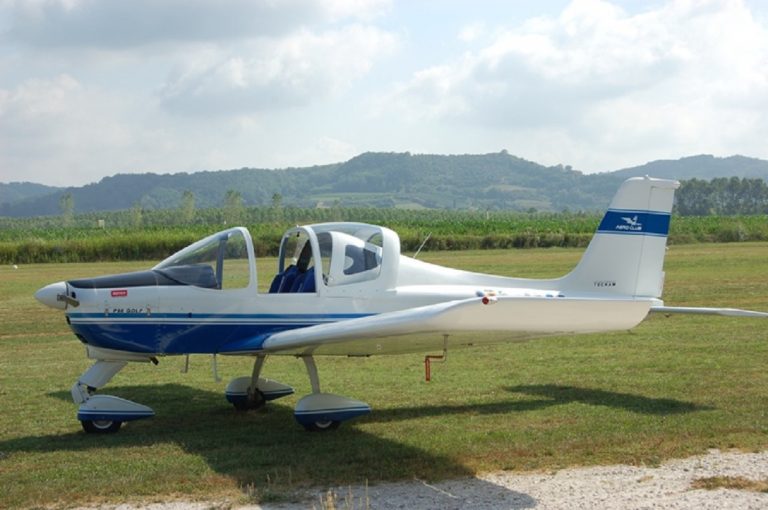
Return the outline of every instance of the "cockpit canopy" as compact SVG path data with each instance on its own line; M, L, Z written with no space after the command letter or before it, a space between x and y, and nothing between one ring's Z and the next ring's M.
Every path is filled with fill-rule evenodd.
M253 248L250 235L245 228L233 228L210 236L181 250L154 267L153 271L180 284L215 289L243 288L251 284L251 280L255 275L255 267L253 263Z
M341 292L352 284L386 286L396 273L400 248L398 236L390 230L379 226L357 223L327 223L292 228L285 233L281 242L277 271L268 293L288 293ZM139 284L153 279L155 285L186 285L211 289L256 288L256 272L255 251L251 237L246 228L237 227L212 235L185 248L155 266Z
M68 281L69 285L75 288L102 289L106 288L168 286L191 286L209 289L234 289L255 286L256 276L253 244L249 232L244 228L238 227L214 234L183 249L149 270Z
M329 289L346 285L376 280L380 277L384 258L385 245L389 245L399 253L399 241L395 233L379 226L355 223L327 223L294 228L288 231L283 237L278 265L279 273L270 289L270 293L297 292L310 292L316 290L318 283ZM306 283L308 278L315 279L315 283ZM281 275L286 277L279 282ZM300 284L296 284L304 276Z
M400 244L398 235L387 228L359 223L327 223L291 228L282 237L278 262L278 269L268 293L316 293L343 294L349 289L388 288L395 285L400 259ZM165 286L191 286L208 289L226 290L251 288L255 293L257 286L255 252L250 232L242 227L236 227L209 236L181 250L147 271L68 281L75 288L99 288Z

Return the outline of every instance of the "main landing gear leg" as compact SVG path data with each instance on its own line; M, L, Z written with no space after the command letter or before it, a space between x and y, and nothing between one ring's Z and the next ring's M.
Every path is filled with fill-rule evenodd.
M266 354L258 354L254 363L252 373L250 377L246 376L233 379L226 388L225 395L228 401L239 411L245 411L262 407L268 401L283 397L292 394L294 391L292 387L269 379L261 378L260 374L266 359Z
M72 387L71 392L74 402L79 405L77 418L81 421L83 429L88 433L113 433L119 430L123 422L154 416L154 411L149 407L114 396L92 394L99 388L104 386L126 365L127 361L115 361L97 360L78 380Z
M307 370L310 381L311 387L313 394L319 394L321 393L319 377L316 365L312 356L303 356L302 359L304 363Z
M336 395L321 392L319 377L316 365L312 356L300 356L305 364L309 377L312 390L312 394L302 398L297 404L295 410L295 419L309 431L325 431L337 428L341 422L359 416L370 413L371 409L369 405L363 402Z

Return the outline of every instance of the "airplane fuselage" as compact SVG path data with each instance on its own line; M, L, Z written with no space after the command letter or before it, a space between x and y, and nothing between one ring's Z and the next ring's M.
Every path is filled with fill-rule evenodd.
M267 347L263 343L277 332L421 307L438 303L475 299L480 304L485 296L491 316L479 307L475 316L465 318L459 328L469 331L505 331L501 336L453 335L452 344L457 345L520 339L557 334L607 330L633 326L645 316L652 302L623 299L588 300L590 307L584 307L585 299L580 296L567 297L557 291L523 288L486 288L480 285L434 285L401 287L372 294L330 297L321 293L285 294L260 294L251 288L222 290L175 286L125 288L71 289L81 305L67 311L67 318L71 328L80 340L92 347L152 355L255 352ZM441 347L443 340L440 334L423 339L395 338L374 344L364 342L352 355L411 353ZM517 328L509 328L509 315L496 307L493 298L514 298ZM338 354L330 344L315 351L319 354ZM503 318L504 324L494 324Z

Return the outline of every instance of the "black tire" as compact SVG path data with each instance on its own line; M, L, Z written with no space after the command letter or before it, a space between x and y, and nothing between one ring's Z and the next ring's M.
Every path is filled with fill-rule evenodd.
M103 434L116 433L121 427L123 422L119 421L105 420L83 420L81 423L83 428L86 433L99 434Z
M236 411L241 412L245 412L249 410L250 408L248 403L247 400L239 400L232 402L232 404Z
M334 430L339 427L341 422L332 420L328 420L324 421L318 421L305 425L305 430L313 432L322 432Z
M250 410L258 409L262 407L266 404L266 400L263 393L259 390L256 390L252 395L249 391L249 397L245 400L236 400L233 405L237 411L244 412Z

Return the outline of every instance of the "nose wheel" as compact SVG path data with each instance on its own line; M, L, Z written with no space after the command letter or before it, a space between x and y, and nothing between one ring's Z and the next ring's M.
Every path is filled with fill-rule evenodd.
M306 430L312 432L321 432L326 431L333 430L337 429L340 425L341 421L331 420L320 421L310 422L303 425Z
M99 434L115 433L120 430L123 422L137 420L154 416L154 411L149 407L115 396L94 394L95 390L102 387L127 364L127 361L115 361L97 360L95 364L84 373L72 387L71 392L74 402L79 404L77 417L86 433Z
M101 434L115 433L122 427L122 421L106 420L84 420L80 422L86 433Z

